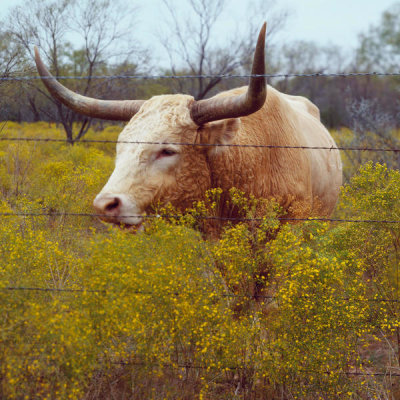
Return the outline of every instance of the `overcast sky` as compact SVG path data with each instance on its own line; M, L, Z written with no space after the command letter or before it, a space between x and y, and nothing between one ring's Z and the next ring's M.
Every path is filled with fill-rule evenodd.
M397 2L394 0L282 0L281 3L286 4L288 8L294 11L294 14L290 20L286 28L288 40L298 38L316 41L325 44L330 42L345 47L354 47L357 43L357 36L359 32L367 30L370 25L378 23L383 12Z
M277 0L277 4L291 11L291 15L284 31L281 35L282 40L289 41L297 39L313 40L320 44L335 44L350 50L356 46L358 33L367 30L369 26L378 22L383 11L396 2L396 0ZM149 30L146 35L148 43L152 26L158 26L161 18L160 10L161 0L147 0L144 2L140 0L142 26ZM250 0L226 0L230 13L242 16L250 4ZM30 0L0 0L0 17L5 16L8 10L17 4L23 4ZM181 7L183 0L173 0L177 7Z

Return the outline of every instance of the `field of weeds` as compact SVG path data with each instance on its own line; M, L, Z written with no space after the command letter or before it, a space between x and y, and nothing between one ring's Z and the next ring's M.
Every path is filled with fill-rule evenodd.
M359 220L355 222L310 221L299 224L279 224L279 208L271 202L263 222L226 224L219 239L205 239L197 229L198 217L212 211L218 200L218 190L210 191L205 203L195 205L186 216L174 220L151 219L145 223L143 233L131 234L103 223L91 216L69 214L91 214L93 199L107 180L114 167L115 143L78 143L72 146L59 142L0 141L0 399L359 399L396 399L400 394L399 344L400 340L399 277L400 236L400 172L382 164L364 163L343 189L335 218ZM48 123L18 124L8 122L1 133L3 137L64 138L62 129ZM243 215L251 218L255 199L246 199L239 191L232 191L232 201L241 206ZM85 139L116 140L120 127L115 125L100 132L89 132Z

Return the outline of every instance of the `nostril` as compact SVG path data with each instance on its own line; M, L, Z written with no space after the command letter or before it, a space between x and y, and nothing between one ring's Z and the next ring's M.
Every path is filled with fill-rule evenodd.
M113 211L117 209L121 204L121 200L117 197L114 197L109 203L105 205L105 211Z
M119 215L123 206L123 197L116 195L100 195L95 198L93 204L94 208L102 215L109 217L115 217Z
M93 206L97 212L96 214L101 220L121 225L133 225L142 223L142 218L138 215L142 214L138 210L136 203L129 198L125 193L99 193L93 201Z

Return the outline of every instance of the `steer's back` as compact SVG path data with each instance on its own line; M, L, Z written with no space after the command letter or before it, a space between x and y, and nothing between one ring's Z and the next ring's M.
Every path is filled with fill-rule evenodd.
M293 208L305 211L298 214L308 215L312 212L322 215L328 215L334 210L342 180L342 166L339 152L335 143L328 131L321 123L319 117L319 110L314 104L304 97L283 94L268 85L267 94L267 99L263 107L257 112L241 119L241 127L239 133L235 136L234 143L239 144L256 144L278 146L274 148L229 148L223 155L225 169L234 160L239 163L236 167L238 171L246 170L251 178L243 190L262 197L274 197L280 200L285 208ZM227 96L244 92L247 88L239 88L218 95ZM304 147L321 147L324 149L301 149ZM241 188L244 183L238 182L237 186Z

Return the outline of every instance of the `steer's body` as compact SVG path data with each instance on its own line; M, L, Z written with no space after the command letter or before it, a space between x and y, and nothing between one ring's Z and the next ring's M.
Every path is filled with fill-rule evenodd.
M141 223L143 214L152 212L154 204L171 204L182 211L191 206L194 201L203 199L205 192L211 188L223 188L223 193L219 209L221 217L230 217L234 211L226 203L229 189L236 187L246 194L261 198L275 198L282 206L289 216L306 217L312 214L330 215L337 200L342 177L340 156L335 144L325 127L321 124L317 107L304 98L283 94L270 87L266 88L264 59L265 23L258 36L249 86L224 92L210 99L197 101L186 95L174 95L156 96L146 101L140 100L119 101L97 100L76 94L61 85L52 77L43 64L36 49L36 63L45 85L54 97L77 112L93 117L129 121L119 137L115 169L106 185L94 201L94 206L106 221L134 226ZM321 147L330 149L310 149L294 148L301 147Z
M222 217L231 217L232 208L223 206L230 188L236 187L246 194L261 198L275 198L291 216L306 217L312 212L322 215L329 215L335 206L342 177L340 156L335 144L325 127L320 123L318 109L305 98L285 95L268 86L267 98L262 108L249 116L213 122L200 127L193 123L189 111L189 105L193 100L190 96L180 95L158 96L146 101L120 134L115 171L97 198L107 201L117 197L122 200L116 216L111 208L109 218L128 224L138 223L141 219L125 217L151 211L153 205L159 202L163 204L169 203L182 210L192 205L193 201L202 199L208 188L223 188L222 201L219 208ZM164 145L149 142L174 143L169 148L177 153L173 156L156 158ZM234 96L246 91L246 87L221 93L217 97ZM291 148L291 146L322 147L333 150ZM175 143L192 143L196 146L177 145ZM272 146L278 147L252 147L251 145ZM142 142L137 145L125 142Z
M277 148L255 147L228 147L218 155L208 158L213 179L212 186L227 190L231 187L236 187L244 191L247 195L252 194L257 197L276 198L292 216L305 217L312 212L322 215L328 215L332 212L337 200L339 189L342 182L342 171L339 150L284 148L292 146L319 147L336 149L336 145L329 133L319 120L319 109L304 97L285 95L268 86L266 102L263 107L254 114L241 118L241 126L232 143L245 146L250 144L272 146L278 146ZM245 89L241 88L221 94L221 96L229 96Z

